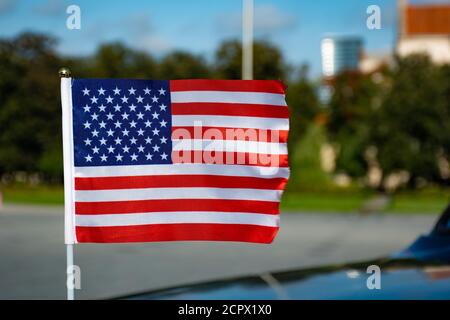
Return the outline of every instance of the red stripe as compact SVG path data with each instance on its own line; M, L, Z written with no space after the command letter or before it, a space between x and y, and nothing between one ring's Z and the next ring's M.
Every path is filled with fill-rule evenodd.
M75 202L75 210L76 214L86 215L101 214L115 214L136 213L159 212L176 212L180 211L193 212L237 212L261 214L271 214L275 215L279 214L279 202L247 200L234 200L212 199L176 199L171 200L149 200L127 201L97 202Z
M204 187L227 188L243 188L260 189L283 190L287 182L286 178L272 178L268 179L253 177L225 176L213 175L154 175L150 176L133 176L111 177L97 177L93 178L75 177L75 190L101 190L124 189L149 188L165 188L188 187Z
M172 115L209 115L232 116L264 117L269 118L289 118L289 111L287 107L280 106L262 105L237 104L221 103L204 103L197 102L193 103L174 103L171 105Z
M287 87L280 81L274 80L217 80L196 79L192 80L170 80L170 89L172 92L177 91L226 91L249 92L262 92L284 94Z
M226 138L223 140L244 140L251 141L272 142L287 143L288 137L288 130L266 130L262 129L242 128L244 129L236 128L210 127L172 127L172 133L176 130L186 130L189 134L188 136L194 139L203 139L206 133L213 135L220 132L221 137ZM234 139L226 139L228 135L232 135Z
M272 242L278 232L278 227L272 227L234 224L230 225L224 224L159 224L157 225L123 226L117 227L76 227L77 242L110 243L141 242L181 241L223 241L244 242L268 244Z
M182 164L180 163L189 164L195 163L210 164L246 165L251 165L265 167L288 167L288 155L271 155L251 153L233 152L209 151L182 151L172 151L172 162L175 164Z

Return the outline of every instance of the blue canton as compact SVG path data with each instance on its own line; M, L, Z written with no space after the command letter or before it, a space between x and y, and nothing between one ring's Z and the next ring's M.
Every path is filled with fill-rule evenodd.
M114 79L74 79L72 85L74 156L75 166L107 166L132 165L172 164L171 156L172 148L171 133L172 129L171 118L170 86L169 81L161 81Z

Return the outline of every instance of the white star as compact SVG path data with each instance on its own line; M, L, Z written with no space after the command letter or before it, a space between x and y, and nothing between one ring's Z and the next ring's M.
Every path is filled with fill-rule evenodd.
M140 129L136 132L138 132L138 136L143 136L144 132L144 130Z
M108 136L113 136L114 132L113 130L109 129L107 132Z
M85 141L84 139L85 145L91 145L92 139L91 141L88 137Z
M90 89L89 91L86 87L82 92L83 92L83 95L89 95L90 91Z
M162 153L164 154L161 154L161 159L163 160L167 160L168 155L166 153Z
M94 136L97 137L98 137L98 133L99 133L95 128L94 131L92 131L93 138Z
M158 102L159 98L155 96L152 97L152 102Z
M167 106L163 104L161 105L160 106L160 110L162 111L166 111Z
M137 115L137 118L141 120L143 120L144 114L143 115L140 111Z
M100 106L99 107L100 112L105 112L106 106L104 106L103 104Z
M152 160L152 156L153 157L149 152L146 156L146 160Z
M121 99L123 103L128 103L128 98L125 96L124 95Z
M106 123L103 121L102 120L99 124L100 128L106 128Z
M107 116L107 120L113 120L114 115L110 112Z
M153 118L153 119L157 119L159 116L159 115L156 111L152 114Z
M92 148L93 153L96 154L99 152L99 148L95 146L96 147Z
M84 112L90 112L90 110L91 106L90 108L87 104L84 108Z
M99 94L100 95L104 95L105 91L102 87L98 90Z
M162 127L166 127L167 123L165 120L163 120L160 122L160 126Z
M136 144L137 140L136 138L132 137L130 140L130 143L133 144L131 145Z
M109 153L113 153L115 149L115 148L111 146L110 145L108 149L107 147L107 149Z
M98 120L98 115L95 113L91 115L93 121L94 120Z
M151 121L147 120L145 123L145 127L151 127Z
M123 140L118 137L114 140L116 144L117 145L121 144L122 141Z
M137 102L139 103L143 103L143 100L144 98L140 96L137 97Z
M137 155L133 153L133 155L131 155L131 160L133 161L137 161L138 155Z
M156 145L152 147L154 151L155 152L159 152L160 147L157 145Z
M116 161L122 161L123 156L119 154L114 157L116 157Z
M104 154L100 157L102 162L106 162L108 157Z
M167 142L167 138L163 137L160 139L161 143L162 144L166 144Z
M148 137L145 139L146 143L147 144L151 144L152 139L149 137Z
M137 123L133 120L130 122L130 128L135 128Z
M116 86L116 88L112 91L114 91L114 95L119 95L121 90Z
M156 128L153 130L152 129L153 135L159 135L160 130Z
M121 108L121 105L120 107L117 103L114 107L114 108L116 112L120 112Z
M134 95L136 90L137 89L135 89L132 87L128 90L130 95Z
M132 110L133 112L136 110L136 106L133 104L129 106L131 112Z
M128 121L128 117L129 115L125 112L121 115L123 119L127 119Z
M129 132L127 129L124 129L122 132L124 136L128 136Z
M91 123L90 123L87 121L83 124L85 129L89 129L91 125Z
M109 96L106 98L107 102L108 103L113 103L113 98L110 96Z
M165 91L162 87L159 91L158 89L160 95L165 95L166 89Z
M97 99L94 95L91 99L90 97L92 103L95 104L93 103L97 103L98 97Z
M150 111L151 107L152 106L148 104L144 106L144 107L146 111Z
M127 146L126 146L122 148L124 153L129 153L129 149L131 149Z
M120 128L122 124L118 121L117 120L115 124L114 122L114 124L116 128Z
M143 153L145 148L141 145L138 147L138 152L142 152Z
M92 157L89 155L88 155L85 157L86 161L87 162L92 162Z
M144 90L145 95L146 95L150 94L150 90L151 91L147 86Z
M101 144L102 145L106 145L107 140L102 137L103 138L99 140Z

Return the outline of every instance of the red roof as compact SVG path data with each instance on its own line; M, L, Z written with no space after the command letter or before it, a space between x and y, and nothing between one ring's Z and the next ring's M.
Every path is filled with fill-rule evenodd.
M446 34L450 35L450 5L409 5L406 10L406 33L410 35L425 34Z

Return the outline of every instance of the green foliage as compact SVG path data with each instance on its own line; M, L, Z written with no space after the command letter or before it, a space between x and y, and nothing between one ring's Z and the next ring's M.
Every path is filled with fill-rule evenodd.
M193 55L189 53L180 51L176 51L167 55L161 62L159 67L161 79L177 79L200 78L206 78L210 77L210 73L208 67L202 58L198 56Z
M442 179L438 165L438 155L443 155L448 161L450 152L449 144L450 128L450 104L448 97L450 77L447 68L443 70L432 64L426 56L417 55L398 60L396 68L393 73L392 85L380 109L374 118L373 135L373 142L378 150L378 160L385 175L401 170L406 170L410 175L410 187L416 187L420 179L430 182L441 183Z
M326 135L323 127L312 123L307 129L306 133L293 149L290 157L291 175L289 185L289 191L296 192L300 190L320 190L326 188L330 183L330 178L327 173L324 172L321 165L321 147L326 141Z
M300 72L300 75L297 80L291 82L287 90L286 100L290 111L290 125L289 142L290 152L297 144L299 139L303 136L310 125L321 112L321 105L318 99L316 87L310 82L308 80L306 76L307 71L307 67L303 66Z
M333 95L329 107L329 115L328 130L331 140L336 144L338 152L336 162L336 169L356 178L364 176L368 168L364 155L365 151L370 144L369 125L377 106L378 99L380 96L380 89L370 76L352 73L344 73L336 77L333 89Z
M280 50L271 44L265 41L255 41L253 49L254 53L254 79L285 79L286 73L286 67ZM216 77L224 79L241 79L242 59L242 46L240 42L235 40L224 42L219 48L216 53L216 60L215 64L216 72Z

